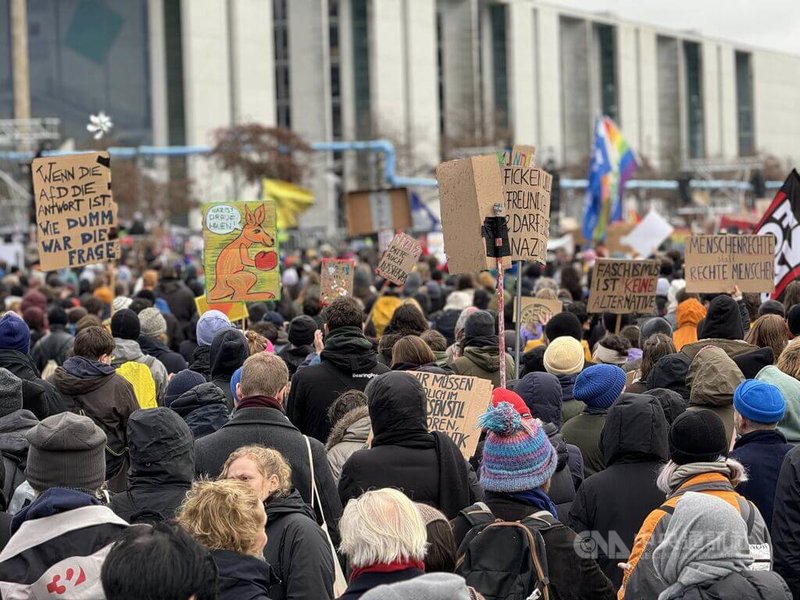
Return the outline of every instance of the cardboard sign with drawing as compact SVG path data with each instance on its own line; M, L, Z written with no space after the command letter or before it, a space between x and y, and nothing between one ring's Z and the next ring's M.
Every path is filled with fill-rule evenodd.
M280 279L276 219L274 206L271 201L249 202L208 203L203 209L204 257L208 303L270 300L280 296Z
M355 263L353 259L333 259L323 258L321 268L320 293L320 301L321 305L328 305L334 300L339 297L352 295L354 281Z

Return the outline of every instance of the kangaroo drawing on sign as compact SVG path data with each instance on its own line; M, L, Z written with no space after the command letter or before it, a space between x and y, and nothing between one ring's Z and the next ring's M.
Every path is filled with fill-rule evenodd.
M249 252L251 246L264 247L274 247L274 239L264 230L265 208L262 204L252 212L245 206L245 223L240 234L220 251L215 268L215 284L208 294L209 303L225 300L245 300L257 281L257 275L246 268L250 267L267 272L276 268L278 261L277 254L273 251L261 251L251 258ZM268 297L275 297L272 293Z

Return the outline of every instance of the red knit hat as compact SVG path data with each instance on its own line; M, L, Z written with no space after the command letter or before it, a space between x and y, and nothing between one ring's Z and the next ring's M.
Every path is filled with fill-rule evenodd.
M495 388L492 393L492 406L497 407L499 403L504 402L511 404L514 409L523 417L527 418L531 418L530 410L524 401L519 395L512 391L504 388Z

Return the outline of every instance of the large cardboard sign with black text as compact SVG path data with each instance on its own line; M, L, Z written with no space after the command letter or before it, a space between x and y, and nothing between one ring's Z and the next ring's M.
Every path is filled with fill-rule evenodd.
M520 325L529 325L546 324L554 315L563 311L563 304L561 300L556 300L524 296L521 298L520 319ZM515 304L514 313L515 317L517 311L516 304L517 298L514 299Z
M392 240L382 258L376 270L377 275L398 285L405 284L408 275L414 268L418 259L422 252L422 246L420 242L405 233L398 233Z
M119 243L117 239L117 207L112 198L110 161L108 152L94 152L82 154L48 157L34 159L31 166L36 215L36 237L41 271L48 271L78 267L88 264L117 261L120 255Z
M625 260L601 259L596 262L593 270L588 303L588 312L593 313L631 314L651 314L655 312L655 298L657 282L660 272L661 263L657 260Z
M690 237L685 248L685 274L687 291L693 293L731 293L737 285L742 293L774 292L774 268L775 238L771 235L699 235Z
M444 375L425 372L409 372L419 380L426 392L428 411L428 428L430 432L439 431L450 437L465 457L470 458L474 453L477 446L480 434L478 419L485 411L491 400L492 386L490 381L476 377L453 375Z

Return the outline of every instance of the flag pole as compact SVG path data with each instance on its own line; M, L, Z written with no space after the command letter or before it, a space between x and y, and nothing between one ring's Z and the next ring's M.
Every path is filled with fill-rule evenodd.
M520 338L521 328L521 300L522 296L521 283L523 260L516 261L517 269L516 285L515 320L515 329L516 333L515 346L515 369L516 377L519 377L520 371L521 349L521 342Z

